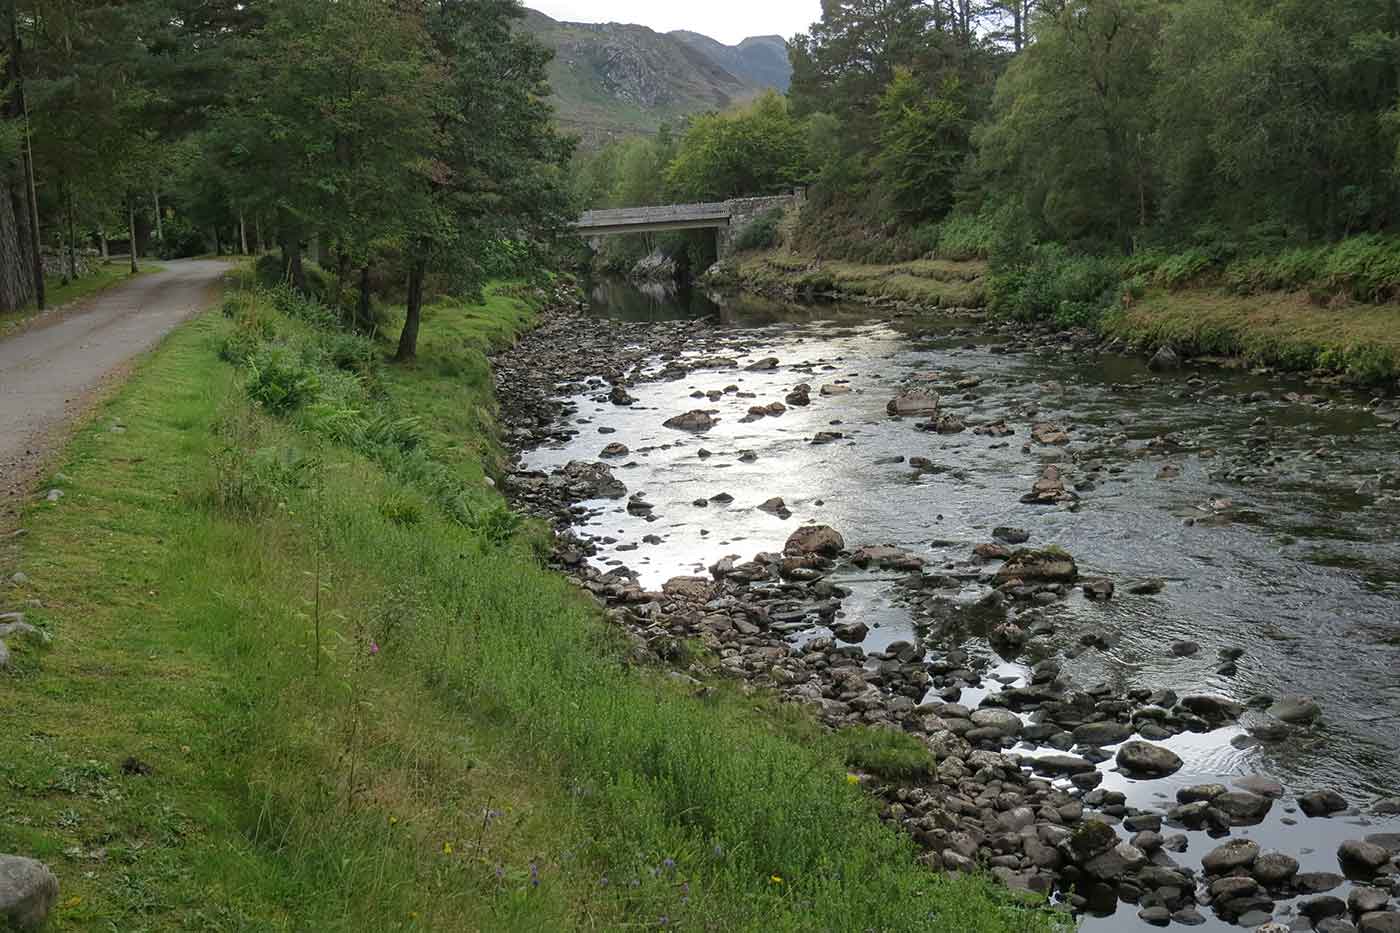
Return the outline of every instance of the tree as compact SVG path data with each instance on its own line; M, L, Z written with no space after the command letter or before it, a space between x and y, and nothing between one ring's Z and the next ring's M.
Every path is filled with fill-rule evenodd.
M954 78L946 79L936 96L930 96L909 69L900 69L880 100L878 111L881 126L879 154L876 161L882 184L897 212L915 221L941 217L952 206L955 181L969 153L969 123L960 83Z
M676 198L693 201L718 201L736 197L778 194L809 181L812 171L806 136L802 125L790 112L784 98L770 91L747 107L731 112L706 114L694 119L682 136L676 156L666 171L667 185Z
M570 220L573 212L564 170L572 154L575 141L560 136L553 127L553 112L548 103L547 67L552 53L514 25L526 14L518 0L416 0L417 15L443 74L443 93L434 97L430 119L435 131L412 195L414 209L408 232L408 300L396 358L403 361L415 358L427 275L434 271L445 273L464 293L479 289L489 274L489 257L506 251L518 257L539 254L547 237Z

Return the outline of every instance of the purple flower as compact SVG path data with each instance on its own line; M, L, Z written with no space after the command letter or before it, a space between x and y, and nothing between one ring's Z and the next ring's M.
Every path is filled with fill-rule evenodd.
M662 861L663 867L668 870L674 870L676 864L674 859L668 857Z
M606 876L602 877L600 882L600 886L607 887L610 883L609 879Z
M532 861L530 864L530 879L532 887L538 887L540 882L538 865Z
M503 865L498 865L495 870L495 875L498 880L502 880L505 875L505 871Z
M669 922L669 917L666 915L664 915L659 918L659 925L663 927L668 926Z
M376 641L372 639L369 644L369 655L374 656L380 652L380 648Z

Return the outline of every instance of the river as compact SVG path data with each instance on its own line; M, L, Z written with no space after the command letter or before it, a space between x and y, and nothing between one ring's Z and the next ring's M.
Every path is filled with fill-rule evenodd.
M615 473L656 507L649 517L629 514L623 501L591 502L577 529L599 541L599 566L627 565L650 589L679 574L701 574L720 557L781 550L788 535L806 521L832 525L850 546L893 545L923 557L931 571L966 569L974 546L992 541L993 527L1029 530L1031 547L1058 546L1076 557L1081 575L1116 581L1112 600L1091 601L1078 592L1039 611L1054 624L1049 644L1076 684L1214 694L1247 703L1262 696L1305 695L1322 705L1320 721L1276 736L1253 709L1235 726L1163 740L1186 764L1163 781L1130 781L1105 761L1105 788L1123 791L1133 807L1165 810L1180 787L1262 774L1281 781L1287 793L1261 824L1232 831L1299 858L1304 871L1337 871L1337 845L1373 832L1400 832L1400 820L1365 815L1374 801L1400 795L1400 432L1393 428L1393 401L1376 405L1368 392L1298 377L1204 365L1164 374L1150 372L1144 359L1040 342L1027 352L1003 352L1011 336L979 319L934 314L890 315L865 307L777 305L764 299L671 293L604 281L591 289L592 313L634 322L710 316L722 322L727 351L742 367L638 384L630 408L611 405L594 391L574 396L573 438L528 453L526 467L548 471L573 460L595 460L608 441L631 448ZM865 651L921 636L931 658L961 648L985 676L956 700L974 708L986 691L1028 683L1028 661L997 653L976 605L989 589L975 582L930 604L906 599L897 572L868 572L848 565L835 578L852 591L842 615L871 625ZM974 424L1004 417L1014 436L928 433L885 412L899 387L937 372L944 407ZM1048 507L1019 502L1051 462L1065 468L1079 501ZM1329 819L1308 819L1293 807L1294 795L1321 789L1338 790L1354 809ZM1083 917L1083 930L1136 929L1136 909L1098 903ZM665 419L694 408L718 410L719 424L698 437L662 427ZM745 421L750 405L780 401L801 381L812 385L811 405ZM1032 443L1031 424L1052 421L1069 433L1067 446ZM1193 867L1217 841L1196 830L1179 862ZM1131 583L1164 580L1159 594L1130 595ZM771 497L782 497L790 518L756 508ZM780 362L765 372L741 368L765 356ZM819 430L844 434L835 444L810 443ZM1200 650L1181 657L1170 646L1190 641ZM818 388L829 383L851 391L825 397ZM798 641L826 632L820 627L789 636ZM716 400L693 395L736 387ZM1206 929L1231 928L1209 913Z

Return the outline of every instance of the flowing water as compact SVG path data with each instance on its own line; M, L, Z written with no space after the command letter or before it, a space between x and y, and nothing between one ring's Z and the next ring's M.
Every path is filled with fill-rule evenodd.
M650 588L675 575L700 573L721 557L780 550L791 531L810 520L836 527L851 547L889 543L921 555L931 568L965 564L997 525L1025 528L1033 546L1057 545L1076 556L1082 574L1117 580L1116 598L1096 603L1078 594L1045 609L1076 684L1220 694L1243 702L1260 695L1303 694L1322 704L1323 720L1280 741L1257 741L1242 725L1164 741L1186 761L1184 769L1166 780L1131 782L1107 765L1106 788L1124 791L1135 807L1166 809L1181 786L1262 773L1282 781L1288 792L1262 825L1233 831L1300 858L1304 870L1335 871L1337 843L1400 826L1356 813L1311 821L1293 808L1293 794L1335 788L1363 811L1376 798L1400 796L1400 438L1368 393L1235 369L1201 368L1156 375L1140 359L1048 345L1022 354L997 352L1008 337L976 320L922 314L883 320L868 308L790 306L742 297L713 301L604 282L592 291L594 313L632 321L711 316L722 322L725 350L742 368L693 372L684 379L638 384L631 408L613 406L596 390L574 398L573 439L529 454L526 466L547 471L619 440L632 450L615 474L656 506L651 520L626 513L625 502L594 502L578 530L599 539L599 565L627 564ZM885 413L898 387L929 371L982 380L970 392L944 395L944 407L975 422L1005 417L1015 436L934 435ZM836 581L852 589L843 616L871 624L867 652L915 635L915 621L892 574L849 568ZM985 684L1024 684L1028 669L995 653L968 607L987 590L972 583L946 608L936 635L924 637L932 656L959 647L987 663ZM1018 501L1051 461L1070 466L1080 499L1072 508L1025 505ZM813 386L811 405L745 423L750 405L779 401L801 381ZM663 420L694 408L718 409L719 425L699 436L664 428ZM1057 421L1073 438L1066 448L1031 443L1031 423ZM1118 930L1140 925L1134 908L1084 920L1083 929ZM1193 865L1216 843L1197 831L1181 863ZM1150 578L1167 581L1159 595L1129 596L1125 584ZM1099 631L1112 647L1085 651L1077 646L1085 631ZM780 495L793 514L786 520L756 507ZM1223 650L1242 652L1235 675L1218 673ZM1180 639L1199 643L1199 654L1176 658L1168 647ZM772 371L746 371L741 366L771 355L781 362ZM824 446L810 443L817 431L841 431L846 438ZM728 506L693 504L723 491L735 497ZM716 402L691 394L739 386ZM849 394L821 396L824 383L848 386ZM984 691L965 690L959 701L974 707ZM932 469L911 470L909 457L932 460Z

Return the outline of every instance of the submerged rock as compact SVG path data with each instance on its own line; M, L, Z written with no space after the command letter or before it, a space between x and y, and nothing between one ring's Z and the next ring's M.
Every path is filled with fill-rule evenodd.
M1078 568L1072 556L1058 549L1035 550L1023 549L1012 554L997 572L997 580L1004 581L1015 579L1039 582L1072 582L1078 578Z
M705 431L713 427L716 422L715 418L707 411L697 409L668 419L663 423L665 427L678 430L695 431Z
M1178 354L1168 345L1162 345L1148 363L1150 370L1159 372L1176 370L1181 368L1182 362Z
M889 415L911 415L934 414L938 412L940 404L940 398L937 393L921 390L907 390L902 392L888 402L886 408Z

